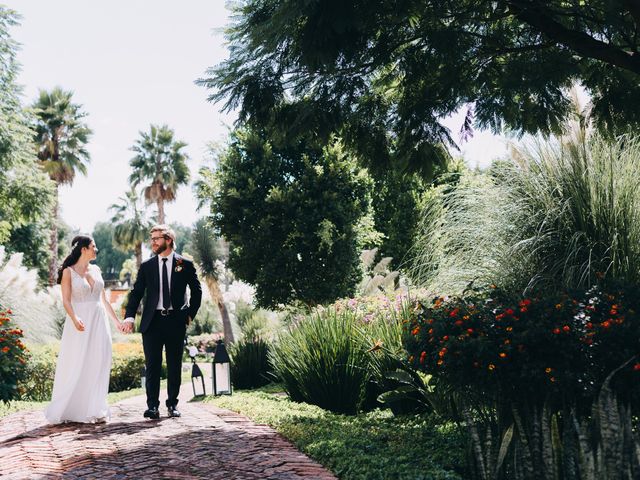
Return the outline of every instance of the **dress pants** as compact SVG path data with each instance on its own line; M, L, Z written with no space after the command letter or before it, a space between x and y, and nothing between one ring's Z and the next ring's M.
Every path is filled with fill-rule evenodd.
M168 395L166 407L177 407L182 373L182 356L186 331L185 312L172 310L164 317L158 309L154 314L152 321L146 332L142 334L144 352L146 363L146 392L148 408L159 408L160 381L162 361L163 346L166 352Z

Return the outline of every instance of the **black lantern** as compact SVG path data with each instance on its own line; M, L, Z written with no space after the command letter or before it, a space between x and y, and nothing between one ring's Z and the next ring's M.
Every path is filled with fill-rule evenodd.
M194 395L194 397L202 396L206 395L205 383L203 374L196 362L195 359L197 352L197 348L193 346L188 347L188 351L192 361L192 367L191 378ZM201 393L198 393L200 389L196 389L196 384L199 385L200 381L202 386Z
M145 389L146 385L146 368L144 365L141 369L141 388L144 389Z
M230 358L227 352L224 344L222 340L218 340L216 346L212 365L213 375L213 391L214 395L232 395L230 364Z

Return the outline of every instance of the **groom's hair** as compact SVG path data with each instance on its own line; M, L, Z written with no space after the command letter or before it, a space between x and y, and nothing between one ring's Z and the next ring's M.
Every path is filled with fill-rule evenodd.
M150 231L151 235L154 232L159 232L167 239L172 240L172 248L175 249L176 235L174 230L167 225L163 224L158 224L153 227Z

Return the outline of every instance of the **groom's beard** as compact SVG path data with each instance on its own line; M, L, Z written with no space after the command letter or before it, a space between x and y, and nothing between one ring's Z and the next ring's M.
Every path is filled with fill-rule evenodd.
M153 252L158 255L159 255L168 249L168 245L164 244L164 245L157 247L157 249Z

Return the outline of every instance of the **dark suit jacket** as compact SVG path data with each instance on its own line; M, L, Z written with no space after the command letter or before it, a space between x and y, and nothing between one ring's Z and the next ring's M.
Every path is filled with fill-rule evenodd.
M202 291L193 262L175 253L172 266L170 285L172 307L185 322L188 316L194 319L201 304ZM134 317L144 295L143 311L140 330L143 334L148 329L156 310L159 299L160 279L157 255L153 256L141 264L136 280L129 294L125 317ZM185 305L185 295L187 284L190 290L190 298L189 303Z

